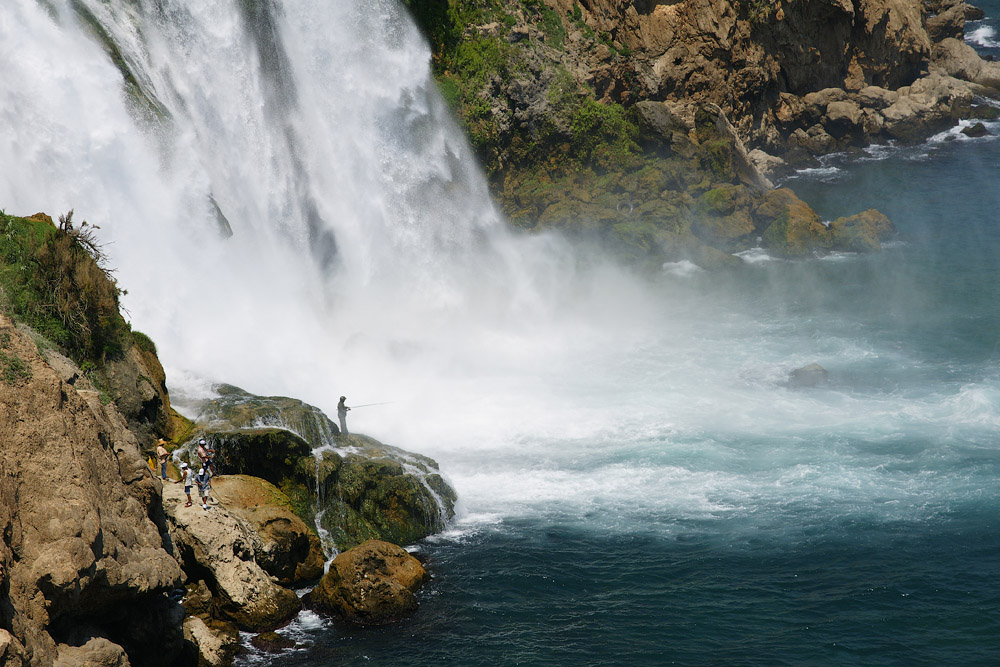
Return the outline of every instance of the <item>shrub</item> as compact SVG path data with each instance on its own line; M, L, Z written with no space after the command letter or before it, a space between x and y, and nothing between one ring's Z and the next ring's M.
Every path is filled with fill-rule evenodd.
M101 362L107 357L117 357L123 353L129 340L129 328L119 312L120 291L111 271L100 266L105 257L96 237L96 228L85 223L75 228L71 212L60 218L60 226L54 227L48 219L22 219L0 215L0 280L6 300L6 307L15 317L24 321L59 346L78 363L89 361Z

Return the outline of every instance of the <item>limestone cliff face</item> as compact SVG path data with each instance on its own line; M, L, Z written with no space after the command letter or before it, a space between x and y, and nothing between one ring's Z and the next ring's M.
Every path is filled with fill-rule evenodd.
M744 0L683 0L676 2L617 0L580 0L585 22L631 52L627 65L635 74L635 85L618 96L699 104L706 101L720 105L746 139L777 140L768 134L775 126L773 107L780 92L802 95L828 88L861 89L869 85L892 89L913 82L925 68L932 44L924 28L921 4L912 0L788 0L776 3ZM560 9L571 12L575 0L553 0Z
M103 403L97 391L82 389L79 375L60 363L60 373L42 355L37 344L4 315L0 316L0 538L0 627L8 633L23 657L23 664L50 665L71 646L81 646L96 636L123 646L136 656L146 655L141 639L157 621L178 611L162 593L181 585L182 571L165 546L165 521L160 498L160 486L143 459L138 441L113 403ZM148 664L167 664L181 647L180 631L172 638L157 626L158 655L148 655Z
M705 266L734 263L731 254L758 245L784 256L808 256L833 250L878 249L888 227L869 214L852 220L841 238L822 226L801 225L793 239L783 230L769 230L771 219L756 213L770 184L796 167L815 165L817 156L886 141L918 142L963 118L989 117L997 111L977 102L977 96L996 94L1000 67L958 47L966 16L982 15L960 0L451 0L406 0L432 42L435 74L483 160L495 194L509 218L520 228L557 228L595 240L630 263L655 268L684 258Z

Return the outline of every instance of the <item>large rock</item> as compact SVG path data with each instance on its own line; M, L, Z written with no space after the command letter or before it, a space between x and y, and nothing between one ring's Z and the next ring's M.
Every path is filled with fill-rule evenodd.
M364 625L380 625L394 622L411 614L419 607L414 593L430 578L419 561L400 547L389 543L371 540L339 555L334 559L328 572L308 597L307 604L314 609L352 623Z
M931 67L941 74L977 84L995 90L1000 89L1000 63L984 61L978 54L973 47L958 39L949 38L934 46L931 56Z
M832 249L837 250L856 252L870 252L880 250L882 243L895 237L897 232L893 223L882 213L873 208L855 215L839 218L830 223L829 227L832 238Z
M794 370L789 373L788 382L788 386L794 388L817 387L827 384L829 378L829 374L827 370L817 363L813 363Z
M170 524L170 533L180 560L187 572L204 572L219 612L245 630L256 631L270 630L283 625L299 611L300 603L295 593L275 583L257 561L257 556L265 554L265 544L246 520L219 504L213 504L207 511L197 504L185 508L183 488L178 483L164 486L164 504Z
M247 520L261 539L264 548L256 555L257 562L283 586L293 586L318 579L322 576L325 560L321 543L313 528L308 527L293 511L287 497L277 487L263 479L244 475L227 475L213 481L213 489L221 504Z
M964 34L966 8L964 3L957 3L932 16L928 17L926 21L926 30L931 41L936 43L948 38L954 38L961 39Z
M124 650L119 646L103 638L94 638L81 646L59 645L54 667L130 667L130 662Z
M13 637L31 657L31 664L52 664L57 656L56 644L67 638L64 629L86 624L93 638L106 637L111 644L126 645L130 641L128 616L182 583L182 570L164 547L165 521L159 499L159 484L141 456L139 444L115 406L101 402L98 393L66 382L40 354L38 345L0 314L0 346L11 374L0 383L0 536L0 572L0 591L7 603L0 614ZM154 664L169 664L175 647L167 637L176 629L162 628L163 649Z
M782 188L767 193L754 213L754 218L762 234L765 247L784 257L798 257L820 250L828 250L830 246L829 231L815 211L788 189Z
M396 448L359 434L344 436L332 433L329 419L317 408L285 397L258 397L228 385L222 385L220 398L187 407L199 415L200 425L217 450L216 463L224 478L235 472L262 478L279 488L289 499L292 509L308 525L315 525L317 502L322 513L322 524L337 549L344 550L368 539L382 539L406 545L443 529L454 514L455 493L442 477L435 460ZM253 424L275 424L266 428L248 428ZM192 458L189 442L184 456Z

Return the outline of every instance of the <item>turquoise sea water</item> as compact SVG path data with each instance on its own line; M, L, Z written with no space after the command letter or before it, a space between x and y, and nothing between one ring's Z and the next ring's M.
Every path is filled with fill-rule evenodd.
M306 614L284 631L301 646L274 659L252 653L241 659L252 664L503 665L605 664L988 665L1000 663L1000 189L1000 138L969 140L947 132L921 147L881 149L837 158L788 182L827 219L875 206L896 222L901 238L876 256L843 255L788 263L750 252L741 271L708 275L683 266L667 267L655 290L665 302L662 331L593 359L587 370L539 371L539 395L548 390L600 423L521 433L507 450L449 451L440 456L468 505L455 530L415 546L434 578L420 593L421 608L412 619L389 628L348 629ZM786 371L816 360L830 371L829 386L795 391L782 384Z

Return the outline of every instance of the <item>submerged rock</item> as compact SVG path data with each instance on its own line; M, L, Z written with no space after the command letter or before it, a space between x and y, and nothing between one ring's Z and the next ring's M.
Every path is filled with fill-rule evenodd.
M251 644L258 649L267 652L276 653L291 648L295 647L296 643L292 640L282 636L274 632L266 632L254 636L251 640Z
M418 607L415 593L430 577L418 560L399 546L385 542L370 540L336 557L320 583L307 597L307 605L313 609L359 625L380 625L394 622L412 614Z
M817 363L813 363L794 370L789 375L788 382L788 386L797 388L808 387L815 387L825 385L828 381L828 371Z

